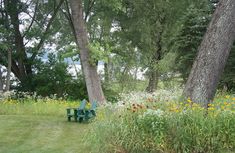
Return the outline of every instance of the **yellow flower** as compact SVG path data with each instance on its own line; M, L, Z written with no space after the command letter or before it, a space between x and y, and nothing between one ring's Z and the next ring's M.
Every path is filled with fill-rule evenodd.
M234 97L231 99L235 101L235 97Z
M187 107L191 106L189 104L185 104L186 108Z
M91 108L91 105L89 101L87 104L86 102L86 107L84 108L89 109Z
M191 99L189 98L188 97L187 102L192 103Z
M214 107L210 107L209 106L208 110L212 111L216 109Z
M209 107L213 107L215 105L210 103L208 105Z
M225 98L228 99L231 97L228 95L226 95Z

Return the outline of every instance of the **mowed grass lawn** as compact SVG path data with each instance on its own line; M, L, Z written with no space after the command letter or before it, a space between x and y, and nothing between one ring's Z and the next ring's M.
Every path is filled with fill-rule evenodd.
M22 113L14 114L15 113L1 114L0 117L0 153L89 153L89 147L85 146L84 141L83 143L85 133L88 132L87 129L90 124L83 123L67 122L66 115L61 115L63 108L57 109L61 111L57 113L60 115L54 114L46 115L37 115L33 114L35 110L33 108L31 115L28 111L25 115L23 111L25 107L17 106L18 111L22 111ZM4 107L5 106L1 105L3 108L0 108L0 112ZM10 106L6 106L5 108L10 108ZM16 107L13 104L12 107ZM63 113L65 114L65 108Z

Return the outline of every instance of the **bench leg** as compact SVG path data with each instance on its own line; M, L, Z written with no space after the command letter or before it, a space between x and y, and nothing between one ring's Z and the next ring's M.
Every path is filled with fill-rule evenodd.
M71 120L70 112L71 112L70 108L65 109L67 110L68 121L72 121Z
M79 121L78 120L78 118L75 114L74 117L75 122Z
M78 113L77 109L74 109L74 119L76 123L78 120Z
M83 117L79 117L79 120L78 120L80 124L83 120Z

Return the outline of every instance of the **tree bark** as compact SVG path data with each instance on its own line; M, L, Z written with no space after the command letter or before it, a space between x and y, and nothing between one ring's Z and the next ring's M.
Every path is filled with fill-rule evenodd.
M150 63L149 70L149 83L146 89L147 92L152 93L156 91L157 89L158 82L159 76L159 72L156 68L156 66L161 59L161 52L162 48L161 45L161 41L162 31L160 34L160 38L157 43L157 48L158 48L154 54Z
M156 69L157 64L158 64L162 57L161 55L162 49L162 43L161 45L162 39L162 35L164 31L164 25L166 20L165 16L160 20L161 26L162 26L160 31L159 32L157 36L156 33L158 32L154 31L153 34L153 39L156 40L156 44L153 45L156 49L154 53L153 54L152 59L150 62L149 70L150 68L149 77L149 83L147 89L146 87L146 91L152 93L156 91L157 89L158 82L159 78L159 71L160 70Z
M23 40L23 38L20 31L19 11L17 7L18 4L19 6L19 1L17 0L9 0L8 3L7 8L9 15L11 19L11 22L13 26L14 32L14 38L15 48L17 52L18 56L18 57L17 61L21 77L21 78L18 79L22 80L27 74L25 64L27 57Z
M198 103L205 107L208 107L208 103L213 100L219 80L222 74L228 57L232 46L235 39L235 0L220 0L220 1L213 16L206 33L200 46L199 51L197 57L194 62L193 66L186 84L183 94L184 97L189 98L194 102Z
M150 70L149 75L149 81L148 85L146 89L147 92L152 93L156 91L158 82L158 74L157 70Z
M8 50L8 63L7 72L6 87L6 91L9 91L10 89L10 77L11 73L12 59L12 52L9 48Z
M89 63L90 53L89 47L88 36L85 24L83 17L83 12L82 1L80 0L70 0L70 6L71 6L73 22L76 34L76 38L78 46L80 49L80 57L84 75L85 77L86 85L88 93L89 101L92 102L96 101L100 104L101 104L105 103L105 99L102 88L101 87L101 82L98 75L97 70L97 66L94 64Z

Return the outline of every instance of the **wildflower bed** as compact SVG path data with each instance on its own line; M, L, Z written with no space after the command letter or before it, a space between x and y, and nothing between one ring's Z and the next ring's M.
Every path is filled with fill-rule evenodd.
M97 119L98 121L94 122L90 129L94 134L89 136L87 143L95 145L94 152L119 152L131 152L135 153L154 152L170 152L174 153L183 152L195 153L204 152L208 153L211 152L235 152L235 98L228 96L217 96L214 102L210 104L208 110L201 107L193 102L189 99L185 102L178 102L175 98L175 96L170 96L162 101L158 96L154 95L138 94L138 96L130 96L120 103L115 109L116 111L110 116L108 116L104 119ZM114 110L113 106L111 106L110 111Z

